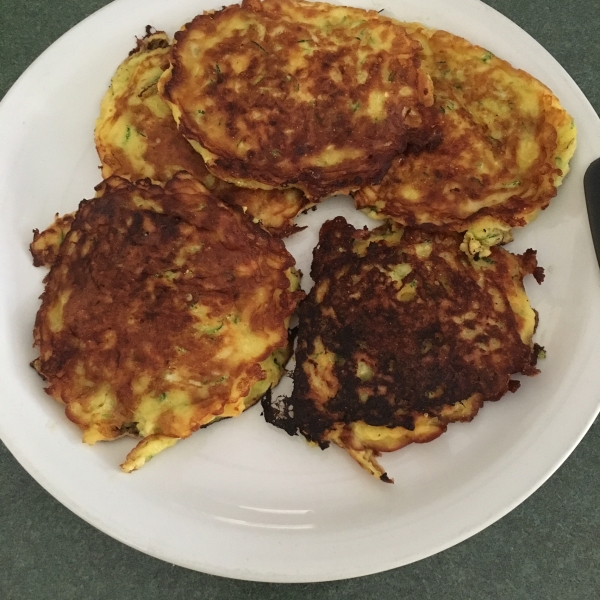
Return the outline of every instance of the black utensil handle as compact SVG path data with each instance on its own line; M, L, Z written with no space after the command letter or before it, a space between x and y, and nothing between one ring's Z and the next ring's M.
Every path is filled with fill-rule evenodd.
M600 265L600 157L591 163L584 176L584 189L589 222L596 255Z

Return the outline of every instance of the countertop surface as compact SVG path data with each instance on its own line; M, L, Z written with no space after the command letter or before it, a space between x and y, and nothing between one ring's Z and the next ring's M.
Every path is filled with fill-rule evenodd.
M408 566L375 575L336 582L309 584L274 584L237 581L190 571L142 554L105 535L76 516L41 489L0 442L0 599L105 599L204 598L209 599L254 598L267 599L410 598L543 600L552 599L584 600L600 598L600 425L597 420L571 456L537 492L506 516L477 535L441 553ZM600 7L597 0L574 0L566 3L555 0L487 0L488 4L507 16L533 36L563 65L590 101L597 113L600 109ZM0 99L32 61L67 30L108 2L101 0L0 0Z

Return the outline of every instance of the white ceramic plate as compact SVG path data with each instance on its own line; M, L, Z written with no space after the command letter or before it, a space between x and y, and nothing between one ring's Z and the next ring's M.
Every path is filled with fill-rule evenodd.
M28 365L34 357L31 334L44 272L32 266L28 248L32 229L46 227L57 213L72 211L80 199L91 197L100 175L92 135L100 101L114 71L149 23L171 33L203 9L220 7L224 0L117 0L81 23L49 48L18 81L0 105L0 245L0 361L3 393L0 397L0 437L29 473L61 502L98 529L146 553L192 569L236 578L285 582L331 580L379 572L429 556L471 536L507 513L540 486L573 450L598 413L600 392L600 277L587 224L582 185L583 169L600 154L600 121L579 89L554 59L518 27L478 0L454 1L449 12L447 0L355 0L347 4L386 10L398 19L419 21L460 34L532 73L552 88L579 125L579 145L570 174L549 209L518 235L511 249L535 248L548 276L542 287L528 281L528 292L541 317L536 340L549 350L540 377L524 380L521 389L498 403L486 405L472 424L454 424L437 441L384 456L382 462L397 483L387 486L366 475L351 459L335 447L323 453L263 422L259 408L198 433L164 453L139 472L125 476L117 466L134 442L128 439L89 447L81 443L79 430L64 417L62 408L42 392L42 382ZM359 224L363 219L346 200L327 202L308 216L312 229L288 242L306 274L319 223L339 213Z

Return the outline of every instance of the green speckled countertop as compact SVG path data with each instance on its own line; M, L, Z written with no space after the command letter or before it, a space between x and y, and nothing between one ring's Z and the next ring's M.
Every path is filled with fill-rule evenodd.
M402 568L362 578L319 584L275 584L244 582L205 575L167 564L130 548L96 530L53 499L23 469L0 442L0 600L19 599L164 599L201 598L212 599L257 598L266 600L287 599L434 599L579 600L600 598L600 425L597 420L575 451L545 485L507 516L472 538L440 554ZM600 107L600 5L597 0L486 0L489 4L513 20L542 44L565 67L598 112ZM0 98L31 62L69 28L108 2L101 0L0 0Z

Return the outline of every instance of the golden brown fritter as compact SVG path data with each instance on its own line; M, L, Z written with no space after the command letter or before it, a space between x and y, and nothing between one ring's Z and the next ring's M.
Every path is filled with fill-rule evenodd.
M263 399L265 418L291 434L300 433L325 449L331 441L345 449L361 466L384 481L391 481L375 458L382 452L394 451L412 442L428 442L445 432L448 422L472 420L485 400L496 400L519 387L519 382L510 378L513 373L536 374L537 349L531 343L537 320L523 289L522 280L530 272L540 281L544 278L532 250L519 257L497 247L492 249L490 257L476 260L460 251L461 235L454 233L429 233L388 223L373 231L356 230L340 217L323 225L310 272L316 284L300 306L294 387L291 398Z
M533 77L496 57L486 50L450 33L426 29L417 24L406 25L410 34L422 44L422 67L432 78L434 85L434 105L441 115L442 142L433 152L397 157L379 185L365 187L355 194L356 206L374 218L392 218L403 225L421 225L455 231L468 231L465 241L465 250L486 256L488 246L511 239L510 228L524 226L548 205L569 168L569 161L574 152L576 131L572 119L549 89Z
M46 392L66 405L66 416L82 428L84 441L91 444L129 434L143 438L121 466L126 471L134 470L163 449L217 419L238 415L278 382L289 355L288 321L302 296L292 257L281 242L253 223L238 207L231 207L215 199L193 176L178 174L162 188L143 181L134 184L114 176L98 186L98 198L82 201L47 276L41 304L35 323L34 338L40 354L32 365L47 382ZM42 240L53 246L55 236L41 234L31 247L38 264L47 258Z
M242 206L268 230L279 238L295 232L293 218L308 206L308 199L298 189L280 190L249 190L224 182L209 173L202 158L178 131L170 109L157 90L157 81L169 65L170 41L164 32L153 32L148 28L147 35L138 41L137 46L118 68L102 103L95 130L95 142L102 165L103 178L115 175L134 181L149 178L155 183L164 184L179 171L187 171L202 182L212 193L225 202Z
M216 176L245 187L276 188L291 186L302 189L312 201L337 193L345 193L381 179L393 158L410 147L419 148L438 142L435 126L438 111L425 107L432 102L431 81L419 69L418 46L398 23L373 11L299 0L243 0L241 4L198 16L175 35L170 68L160 82L181 131L204 158L207 166Z

